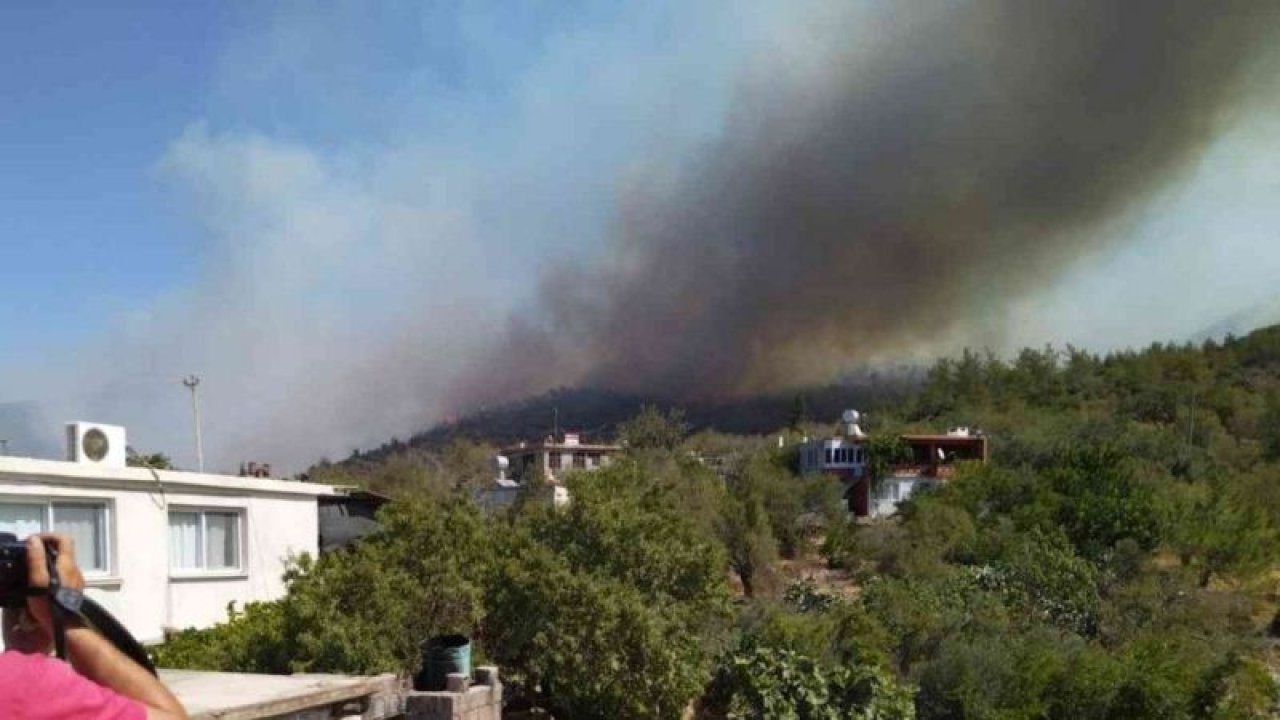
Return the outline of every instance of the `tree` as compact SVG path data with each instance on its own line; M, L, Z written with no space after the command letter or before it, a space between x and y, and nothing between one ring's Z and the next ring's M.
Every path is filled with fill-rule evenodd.
M789 413L788 428L795 432L801 432L804 426L809 420L808 400L804 394L796 394Z
M910 462L912 458L910 447L899 436L882 434L872 436L867 439L864 445L867 458L866 467L874 488L878 488L880 482L891 474L893 468L897 465Z
M1259 428L1265 457L1271 460L1280 460L1280 392L1273 390L1266 398L1264 409Z
M725 494L718 525L719 538L727 552L729 565L739 578L745 597L754 597L759 576L769 573L776 556L776 541L771 531L760 487L747 483L734 483Z
M531 506L501 533L490 588L484 645L516 686L532 693L559 718L676 718L710 679L713 651L725 630L728 612L724 554L681 510L678 489L646 475L640 463L623 459L611 467L569 480L573 501L563 509Z
M163 453L141 454L129 452L126 459L126 464L131 467L143 467L158 470L171 470L175 469L171 459L167 454Z
M683 409L671 408L664 414L658 406L646 403L642 405L638 414L634 417L620 424L618 428L619 439L628 447L643 450L660 450L671 451L677 448L688 433L690 426L685 420Z
M1175 523L1174 538L1184 563L1199 565L1199 587L1206 587L1213 577L1228 574L1249 575L1266 569L1271 563L1277 548L1277 533L1263 507L1234 498L1223 482L1214 482L1202 487L1198 496L1186 501Z

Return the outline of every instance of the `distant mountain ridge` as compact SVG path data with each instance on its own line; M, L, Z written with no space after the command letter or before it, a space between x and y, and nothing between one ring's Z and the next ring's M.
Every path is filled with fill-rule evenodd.
M364 462L409 448L429 450L442 448L457 437L485 441L500 445L540 439L556 429L580 432L589 440L613 440L618 424L636 415L643 404L651 403L664 408L679 407L694 431L708 429L737 434L757 434L776 430L789 424L800 405L807 420L831 421L847 408L871 409L901 395L919 382L919 373L905 367L889 371L863 373L839 383L796 389L791 391L715 401L682 401L677 399L592 388L562 388L492 408L484 408L459 419L441 423L404 441L395 439L359 456Z
M694 432L707 429L736 434L760 434L788 426L797 411L797 402L802 402L804 415L810 421L831 422L845 409L874 410L894 403L921 385L926 371L918 366L902 365L879 370L852 373L841 381L821 386L801 387L782 392L714 401L689 401L678 398L620 392L598 388L562 388L474 412L415 434L406 441L395 438L377 448L356 453L351 457L368 464L409 448L430 451L442 449L454 439L462 438L490 443L500 446L541 439L556 429L580 432L589 440L613 440L620 423L636 415L642 404L651 403L664 408L681 407ZM1232 316L1187 341L1199 343L1232 335L1238 338L1280 332L1280 328L1265 329L1280 324L1280 298Z

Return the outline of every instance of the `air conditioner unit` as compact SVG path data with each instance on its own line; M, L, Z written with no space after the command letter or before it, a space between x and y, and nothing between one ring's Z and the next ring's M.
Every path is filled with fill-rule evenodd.
M78 421L66 424L67 444L67 459L73 462L111 468L126 468L126 434L125 427Z

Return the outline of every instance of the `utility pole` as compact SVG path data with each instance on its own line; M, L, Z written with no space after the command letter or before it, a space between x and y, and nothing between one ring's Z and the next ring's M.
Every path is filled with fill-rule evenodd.
M1195 412L1196 410L1196 395L1193 391L1190 396L1189 407L1189 418L1187 444L1188 448L1192 446L1194 442Z
M200 383L200 378L193 374L182 380L183 385L189 389L191 393L195 441L197 460L197 471L204 472L204 466L201 427L200 419L198 396L197 389Z
M0 439L0 456L7 455L8 441L7 439Z
M558 410L558 406L553 406L553 442L558 442L559 433Z

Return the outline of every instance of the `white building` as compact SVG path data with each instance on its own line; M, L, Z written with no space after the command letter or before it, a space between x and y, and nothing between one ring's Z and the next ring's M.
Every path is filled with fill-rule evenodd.
M895 514L900 504L908 499L919 489L938 485L954 476L954 463L959 461L988 462L987 438L963 428L955 428L944 434L906 434L897 436L910 456L888 468L884 477L873 479L869 476L867 438L858 425L859 413L851 410L844 413L842 435L805 441L799 448L799 465L801 473L821 473L842 478L848 510L858 517L883 517Z
M566 505L570 499L568 489L561 483L566 475L576 472L596 470L610 465L615 455L622 450L618 445L584 443L580 433L566 432L558 439L554 436L547 436L543 442L533 443L522 442L515 446L504 449L494 459L497 476L494 485L478 490L473 497L480 507L491 512L511 507L521 495L533 493L557 507Z
M166 630L210 626L226 619L228 604L277 599L285 593L282 575L289 557L318 551L317 498L335 493L329 486L291 481L126 467L124 428L78 423L68 426L68 461L58 461L0 456L0 530L20 537L48 530L66 533L75 539L77 558L86 578L87 593L114 614L141 642L160 642Z

